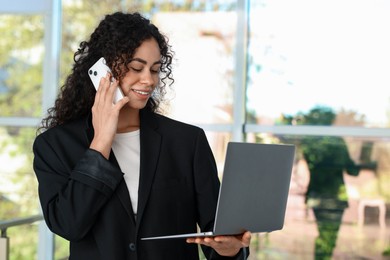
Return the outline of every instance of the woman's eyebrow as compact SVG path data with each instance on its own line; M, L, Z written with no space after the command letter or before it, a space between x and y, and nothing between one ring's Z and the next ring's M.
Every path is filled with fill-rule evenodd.
M130 61L137 61L141 63L146 65L147 63L148 62L140 58L135 58ZM154 61L153 65L157 64L161 64L161 61L159 60L155 62Z

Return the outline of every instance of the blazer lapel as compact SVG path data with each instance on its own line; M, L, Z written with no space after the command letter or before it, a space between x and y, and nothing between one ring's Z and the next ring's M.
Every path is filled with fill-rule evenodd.
M131 201L128 189L124 179L122 179L116 190L116 194L118 197L125 210L133 222L134 225L135 223L134 213L132 208ZM87 119L86 126L87 124L86 131L86 136L89 144L91 143L94 135L94 132L92 124L92 114L90 114ZM119 168L120 168L115 156L112 150L111 149L109 160L115 165Z
M130 217L134 225L135 223L135 218L131 203L130 195L126 183L124 179L122 179L117 188L115 194L119 199L121 202L127 213ZM120 167L112 150L111 149L109 160L119 168L121 168Z
M121 202L127 213L130 217L134 225L135 225L136 221L134 213L132 207L129 192L126 184L124 180L122 180L117 188L116 193L116 194Z
M157 128L156 122L153 118L153 114L149 112L144 111L141 114L141 122L140 141L141 145L140 162L140 173L138 206L137 219L137 223L138 227L142 218L148 199L153 181L155 174L159 156L161 144L161 137L159 133L154 130Z

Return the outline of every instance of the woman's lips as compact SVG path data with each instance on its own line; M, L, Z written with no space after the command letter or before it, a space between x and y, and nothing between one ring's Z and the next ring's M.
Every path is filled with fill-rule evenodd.
M148 90L144 90L132 89L132 90L138 97L143 98L144 98L144 99L149 97L151 93L152 92Z

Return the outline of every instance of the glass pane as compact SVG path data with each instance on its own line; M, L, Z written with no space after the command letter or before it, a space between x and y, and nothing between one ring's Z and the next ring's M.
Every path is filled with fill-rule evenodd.
M18 116L23 117L36 117L40 116L41 110L42 91L41 87L42 83L42 63L44 55L43 31L44 25L42 15L0 15L0 30L2 34L0 38L0 117Z
M54 259L62 259L64 260L69 258L69 250L70 242L67 240L57 235L54 236L55 242Z
M390 64L390 32L387 27L390 22L390 5L388 1L382 0L377 1L355 0L339 1L335 0L327 1L319 0L265 1L250 1L250 33L248 74L247 107L251 114L252 122L271 125L277 124L280 114L295 114L307 111L318 106L324 106L332 108L336 114L350 115L358 119L360 125L371 127L388 127L390 123L389 116L390 99L389 91L390 79L388 71ZM338 123L347 126L357 123L346 120Z
M7 231L7 235L10 239L9 258L10 260L17 259L37 259L39 234L38 227L39 229L39 221L30 225L25 225L10 227Z
M0 216L0 220L9 220L39 214L39 205L37 193L37 183L34 172L32 168L32 155L31 148L35 135L35 129L29 128L0 127ZM34 224L12 227L7 230L7 235L10 239L10 259L29 259L36 254L38 237L37 232L37 223Z
M25 216L28 216L32 214L38 214L37 183L34 172L32 168L32 158L33 156L31 151L32 143L35 137L35 129L30 128L8 127L0 127L0 163L1 167L0 176L0 194L8 203L0 203L0 207L7 207L3 210L0 210L0 219Z
M253 243L254 254L260 259L278 256L288 259L311 259L315 255L325 257L320 259L332 259L325 256L332 256L338 259L364 258L373 259L380 259L383 252L388 244L388 232L384 232L386 219L386 206L390 201L390 143L388 139L374 138L303 136L280 136L268 134L256 134L252 133L247 135L247 141L266 143L290 143L296 145L296 156L292 174L284 228L280 231L260 235L256 237Z
M231 139L232 137L231 133L226 132L206 132L207 138L211 148L214 155L218 170L218 173L221 178L223 174L224 163L226 155L227 143L232 140Z
M236 11L220 11L216 10L211 12L159 12L154 15L153 19L162 31L166 33L175 52L174 76L175 80L169 113L173 117L179 120L195 123L232 123L233 84L234 80L234 52L236 21Z

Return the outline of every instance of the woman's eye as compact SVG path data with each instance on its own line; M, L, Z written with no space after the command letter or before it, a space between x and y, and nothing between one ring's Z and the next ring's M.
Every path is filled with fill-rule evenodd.
M136 68L132 67L131 67L131 69L137 72L141 72L143 70L141 69Z
M152 69L151 67L151 72L155 74L160 72L160 67L153 67Z

